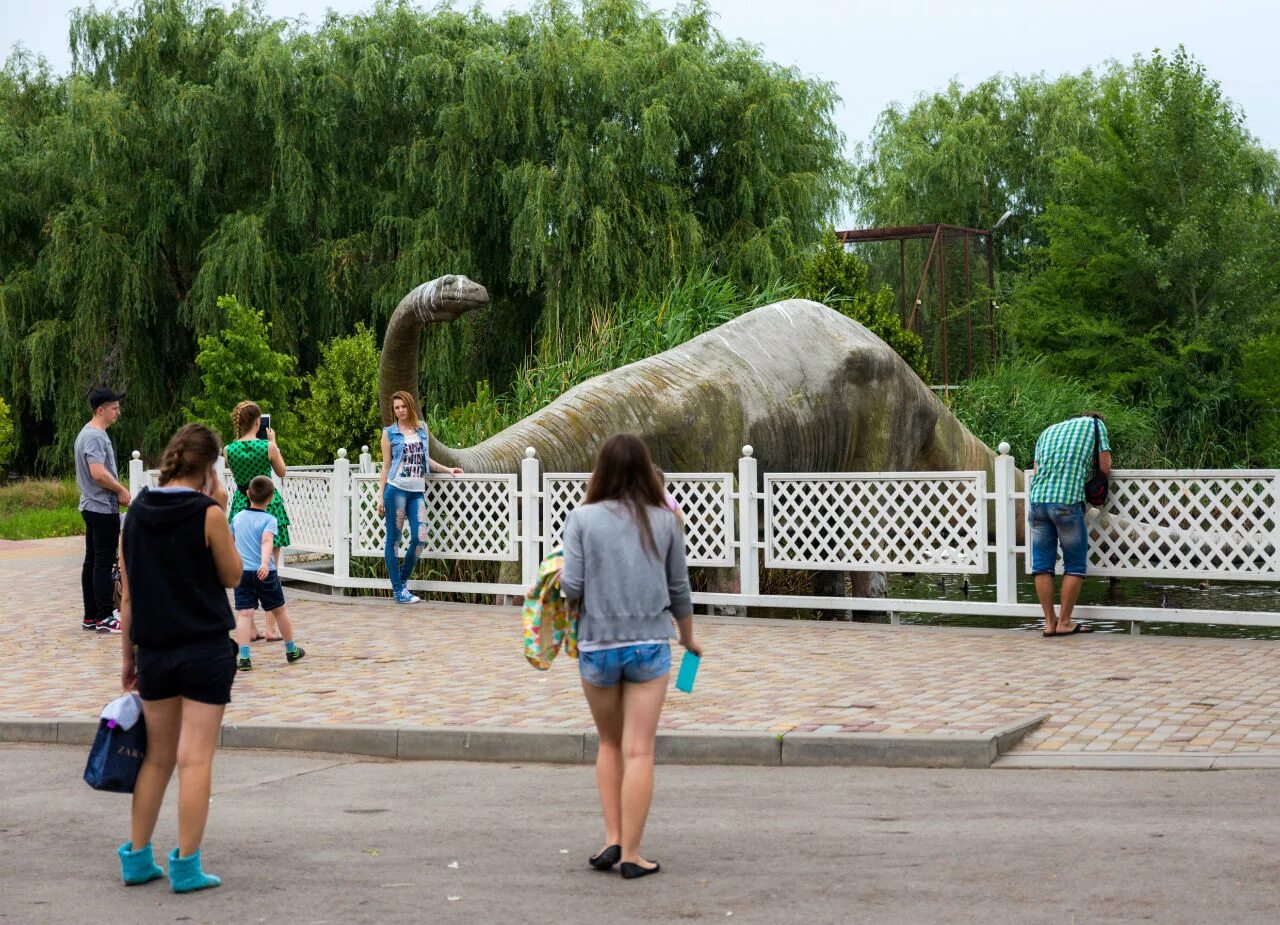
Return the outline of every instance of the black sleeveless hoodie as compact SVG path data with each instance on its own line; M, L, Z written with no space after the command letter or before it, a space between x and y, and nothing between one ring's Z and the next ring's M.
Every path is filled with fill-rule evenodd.
M219 583L212 553L204 539L205 510L216 502L197 491L162 492L145 489L130 503L123 532L123 553L131 599L131 640L138 646L151 649L170 649L190 643L225 639L236 624L223 586Z

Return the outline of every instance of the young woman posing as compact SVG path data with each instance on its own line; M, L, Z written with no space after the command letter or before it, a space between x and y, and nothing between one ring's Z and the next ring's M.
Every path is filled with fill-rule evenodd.
M692 609L683 531L674 514L664 504L664 490L644 443L637 436L622 434L610 437L602 447L588 484L585 503L572 511L565 524L561 588L567 600L580 602L578 640L583 688L600 738L596 770L605 828L605 848L588 860L592 867L607 871L620 861L622 877L630 879L658 872L658 863L645 860L639 851L653 792L654 743L671 667L670 635L673 616L683 648L700 655L693 633Z
M148 745L132 796L131 839L118 849L124 883L134 886L166 875L154 861L151 840L167 785L176 765L179 773L178 846L168 855L170 885L178 893L218 886L220 879L202 871L200 850L209 808L212 762L236 670L234 642L227 635L235 625L225 589L237 586L242 568L226 519L227 495L214 469L220 450L218 437L202 424L187 424L176 433L162 455L158 488L145 489L133 501L122 534L120 565L122 584L121 622L123 643L122 684L125 691L136 689L142 698Z
M418 552L427 539L425 497L427 472L462 474L462 468L445 466L429 458L429 436L415 400L407 391L396 391L392 397L393 423L383 430L381 438L382 457L378 511L385 519L385 561L395 600L399 603L417 603L420 599L408 590L407 583L416 564ZM397 563L397 549L407 519L409 526L409 540L402 563Z

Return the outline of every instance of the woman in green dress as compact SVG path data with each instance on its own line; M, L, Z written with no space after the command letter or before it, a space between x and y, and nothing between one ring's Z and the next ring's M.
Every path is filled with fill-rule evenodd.
M228 508L228 519L234 519L235 515L250 506L246 491L250 481L257 476L271 476L272 472L283 478L286 472L286 466L275 440L275 430L266 428L267 439L257 439L257 433L261 416L260 408L253 402L241 401L232 412L233 429L239 437L225 446L225 459L237 486ZM265 510L276 517L278 527L274 539L275 562L278 573L282 548L290 544L289 519L285 506L282 492L277 491ZM266 639L270 641L280 638L271 616L267 614ZM260 638L254 628L251 636Z

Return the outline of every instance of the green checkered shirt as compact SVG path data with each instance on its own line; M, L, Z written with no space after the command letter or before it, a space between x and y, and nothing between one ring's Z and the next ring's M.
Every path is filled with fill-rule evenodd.
M1077 417L1052 425L1044 430L1037 440L1034 455L1035 471L1029 497L1030 503L1047 503L1070 504L1084 502L1084 483L1093 476L1094 419L1089 417ZM1105 424L1099 421L1099 452L1111 452Z

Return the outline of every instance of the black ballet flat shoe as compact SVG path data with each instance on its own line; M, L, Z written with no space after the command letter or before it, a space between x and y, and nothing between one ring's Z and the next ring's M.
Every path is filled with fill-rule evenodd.
M621 876L625 879L634 879L657 873L661 870L660 864L655 861L653 868L647 868L640 865L627 862L623 862L620 868Z
M589 865L597 870L606 871L611 869L620 861L621 851L620 845L613 845L603 849L599 854L589 858Z

